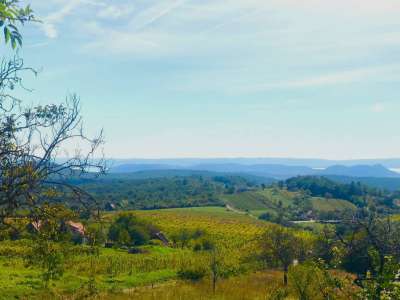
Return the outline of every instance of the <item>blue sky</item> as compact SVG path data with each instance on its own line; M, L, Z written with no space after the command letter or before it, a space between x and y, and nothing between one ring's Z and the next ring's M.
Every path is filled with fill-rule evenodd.
M196 1L182 0L34 0L28 2L44 22L25 29L24 47L21 53L28 64L42 70L37 78L27 78L26 84L36 90L26 96L29 101L42 103L60 101L69 93L76 92L81 96L86 128L92 132L104 127L106 137L105 154L110 157L310 157L340 159L400 156L399 114L400 110L400 1L346 0L329 1L303 0L201 0Z

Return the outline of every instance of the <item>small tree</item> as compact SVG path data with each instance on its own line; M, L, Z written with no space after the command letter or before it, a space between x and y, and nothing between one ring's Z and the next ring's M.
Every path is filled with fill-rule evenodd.
M326 267L325 263L321 260L316 261L308 261L302 264L294 265L289 268L290 287L294 292L299 300L328 299L328 300L350 298L355 296L352 294L344 293L345 290L351 291L346 280L340 279L332 274Z
M33 241L34 241L30 254L27 258L28 265L39 266L42 270L42 276L46 288L50 280L58 279L64 274L64 260L68 252L69 245L67 236L68 234L64 227L66 222L75 216L72 212L61 205L47 205L47 204L40 207L40 213L41 219L36 220L35 226L36 230Z
M310 247L309 242L305 236L301 237L294 230L276 225L271 225L260 238L261 254L261 258L268 264L272 266L281 266L284 273L284 285L287 285L288 281L288 276L287 276L289 267L295 259L303 259L307 254Z
M216 289L216 285L218 280L221 275L223 267L223 257L221 251L222 250L218 247L213 243L213 244L210 250L210 268L212 280L213 293L215 293Z
M236 275L242 271L240 266L241 258L241 250L238 248L232 248L231 245L224 244L216 240L209 240L208 247L207 251L209 256L209 271L211 278L213 293L216 293L217 283L221 278L227 278L231 276Z
M138 219L137 217L131 214L124 214L119 216L111 226L108 235L108 239L122 246L143 245L149 242L150 238L154 236L155 232L158 231L154 226Z

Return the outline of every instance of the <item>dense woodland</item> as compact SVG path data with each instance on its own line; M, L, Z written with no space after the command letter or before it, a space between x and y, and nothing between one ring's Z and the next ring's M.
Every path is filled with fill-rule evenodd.
M384 189L374 188L359 182L355 180L350 183L339 183L324 177L318 177L306 176L304 177L297 177L289 179L279 184L281 187L285 187L289 190L293 191L300 190L308 192L311 196L320 197L341 199L349 201L358 207L365 207L369 205L376 206L380 213L386 213L392 212L398 208L397 202L400 198L400 192L398 191L390 192Z
M231 194L245 191L254 188L256 183L237 176L185 176L162 177L142 179L131 179L129 175L123 176L117 176L109 175L104 178L97 179L77 180L74 181L76 185L95 196L104 208L108 204L112 203L121 209L147 209L202 206L223 206L224 204L220 197L223 194Z

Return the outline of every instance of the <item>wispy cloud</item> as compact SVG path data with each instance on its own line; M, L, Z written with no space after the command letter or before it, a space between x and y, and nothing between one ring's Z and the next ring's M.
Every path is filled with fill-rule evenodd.
M97 13L97 17L108 20L113 19L118 19L123 18L128 16L134 12L135 10L135 5L131 4L124 4L122 5L104 5Z
M372 66L361 68L357 67L350 69L325 71L311 70L302 74L292 75L288 73L284 73L287 79L282 79L282 75L276 74L272 71L262 72L254 66L248 67L254 71L249 73L247 69L243 67L234 70L221 68L217 70L207 70L190 74L183 74L180 76L175 76L171 79L170 86L171 90L182 92L220 92L230 95L242 95L267 92L276 93L299 90L308 90L333 86L341 87L347 85L354 84L398 82L400 81L400 65L388 65ZM265 79L260 79L264 75Z
M364 81L372 77L378 80L385 74L390 74L394 71L399 71L400 66L396 65L391 65L387 66L370 67L334 72L326 74L298 79L279 81L273 81L264 83L245 85L239 88L244 91L261 91L277 89L291 89L333 85L354 83L357 82Z
M181 7L185 4L186 0L178 0L174 1L169 2L165 1L160 1L154 5L150 6L149 8L145 9L134 17L130 27L134 31L138 30L142 30L151 25L155 23L161 19L173 13L177 9Z
M163 37L157 37L156 34L150 35L147 33L140 33L117 30L110 28L106 28L98 22L94 21L95 22L86 23L85 28L86 32L92 36L93 40L82 47L83 51L88 52L96 52L100 49L104 49L107 53L111 53L116 55L127 54L145 54L150 55L155 51L159 53L160 46L159 42Z
M393 29L389 30L383 26L377 27L376 22L384 11L391 24L400 24L397 19L391 19L391 12L400 12L400 4L392 0L384 0L382 4L371 0L365 0L360 10L351 10L341 14L346 8L353 8L360 4L360 0L340 0L328 3L320 0L272 0L267 2L259 0L222 0L196 2L184 0L154 0L133 2L126 0L111 3L105 0L49 0L56 4L57 9L44 18L43 30L49 38L58 37L58 28L70 16L80 27L80 34L84 36L87 42L80 47L84 52L99 55L117 55L137 60L169 56L169 59L201 59L209 66L222 63L228 68L217 74L212 74L213 69L208 72L192 74L193 82L201 82L205 85L216 86L209 78L219 78L218 83L238 91L262 91L278 89L292 89L352 83L372 78L378 74L386 74L394 67L360 67L366 60L369 65L387 64L385 61L375 61L383 47L394 47L400 43L400 33ZM341 22L346 14L362 14L356 22L347 23ZM77 8L84 5L88 5L92 8L82 15L82 10ZM292 69L296 71L293 75L284 71ZM334 24L336 30L332 30L330 24ZM316 18L310 18L310 14L315 14ZM278 74L274 75L272 70L277 70ZM299 77L301 73L310 75Z
M173 48L177 49L183 40L181 36L168 30L168 25L165 29L151 28L164 18L170 17L174 12L185 5L186 0L168 1L156 1L144 7L122 6L108 6L99 11L97 15L100 19L85 23L84 28L87 34L92 37L92 41L83 46L83 49L87 51L94 51L101 49L108 51L114 54L143 54L147 55L167 53ZM117 19L116 16L129 16L131 21L121 26L113 27L108 25L108 23L104 23L102 19Z
M101 6L105 5L101 2L99 2L92 0L68 0L63 2L61 6L55 11L52 12L43 18L43 22L40 25L46 36L51 39L54 39L58 37L57 25L63 21L68 16L72 14L74 10L80 6L85 4L90 5Z

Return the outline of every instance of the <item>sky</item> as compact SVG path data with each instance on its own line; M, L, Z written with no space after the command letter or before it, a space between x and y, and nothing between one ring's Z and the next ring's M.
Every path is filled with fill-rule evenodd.
M41 70L36 78L26 77L25 85L34 90L25 96L31 103L45 103L61 101L69 94L76 93L80 96L86 129L93 133L103 128L106 136L105 154L109 157L122 158L237 157L290 157L343 159L400 157L399 113L400 109L400 1L390 0L211 0L23 0L30 4L42 22L24 27L24 46L21 52L26 64Z

